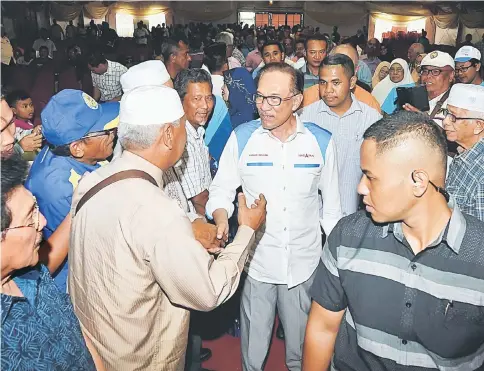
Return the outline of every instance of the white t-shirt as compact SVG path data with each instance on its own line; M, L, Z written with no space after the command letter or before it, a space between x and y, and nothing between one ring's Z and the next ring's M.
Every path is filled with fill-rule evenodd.
M36 52L36 56L39 57L39 51L40 47L44 46L48 48L49 52L49 57L53 59L53 53L57 50L55 45L53 41L49 39L45 40L41 38L35 40L32 47Z
M147 45L149 33L149 31L144 28L136 28L134 32L134 36L136 44L141 45Z

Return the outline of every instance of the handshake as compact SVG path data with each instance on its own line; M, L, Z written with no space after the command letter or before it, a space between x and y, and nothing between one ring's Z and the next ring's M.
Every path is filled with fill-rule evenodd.
M195 220L192 224L192 228L196 239L203 245L208 252L215 254L219 253L227 241L229 228L228 216L225 209L218 209L214 211L213 216L216 226L204 222L200 219ZM240 226L244 225L249 227L255 231L264 223L266 215L266 206L267 202L263 194L259 194L259 199L256 199L249 209L244 193L238 193L238 200L239 207L238 212L238 222Z

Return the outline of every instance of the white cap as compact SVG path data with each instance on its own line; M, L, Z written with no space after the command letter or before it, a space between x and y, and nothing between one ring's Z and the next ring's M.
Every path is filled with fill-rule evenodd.
M480 52L477 48L470 46L462 46L457 52L455 58L455 62L466 62L470 60L471 59L477 59L479 62L481 58L481 54Z
M151 85L152 86L161 86L169 80L170 76L163 62L159 60L150 60L131 67L128 71L121 76L120 80L124 94L138 87Z
M439 51L433 51L425 56L422 61L421 63L421 67L425 66L442 67L449 66L453 69L455 69L455 63L453 58L447 53Z
M176 90L163 86L142 86L134 89L123 95L120 104L120 126L125 124L141 126L156 125L171 123L181 118L184 114L182 103Z
M451 105L455 107L471 111L484 113L484 86L477 85L473 84L464 84L460 83L454 85L451 89L449 96L447 100L447 105Z

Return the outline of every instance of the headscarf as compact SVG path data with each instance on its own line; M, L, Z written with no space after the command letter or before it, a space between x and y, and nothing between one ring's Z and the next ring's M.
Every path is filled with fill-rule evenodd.
M392 82L390 78L390 74L377 84L372 91L372 95L376 98L380 105L382 105L387 97L391 90L395 87L412 83L413 84L414 82L409 69L408 64L406 61L400 58L396 58L390 65L390 68L397 63L401 65L403 69L404 76L401 82L396 83Z
M384 61L380 63L375 70L372 80L372 86L375 87L381 80L379 79L379 75L382 68L385 67L389 68L390 67L390 63L386 61Z
M256 106L253 98L256 91L256 85L250 73L244 68L235 68L224 72L224 81L229 91L229 96L228 100L229 104L229 112L233 128L236 128L240 124L254 120L258 117Z

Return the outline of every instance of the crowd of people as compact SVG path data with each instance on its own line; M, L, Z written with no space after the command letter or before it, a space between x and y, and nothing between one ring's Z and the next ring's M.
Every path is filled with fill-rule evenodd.
M285 363L289 370L450 370L469 371L484 368L484 121L483 42L473 45L470 41L452 51L427 42L423 31L416 40L399 37L388 40L368 39L366 28L351 37L341 37L336 26L331 36L311 27L266 27L194 24L148 28L140 21L132 37L138 57L120 56L123 42L106 22L100 28L92 22L87 30L69 24L65 31L56 23L32 44L35 70L57 73L59 52L76 74L77 88L56 89L39 113L31 92L18 89L13 78L1 89L1 267L2 369L111 370L148 370L199 371L212 352L202 347L197 314L233 304L240 330L243 371L264 370L277 312L280 324L277 335L285 341ZM2 68L24 68L30 57L2 39ZM425 111L398 100L398 88L426 87ZM3 49L11 50L10 59L3 60ZM408 42L404 56L400 46Z

